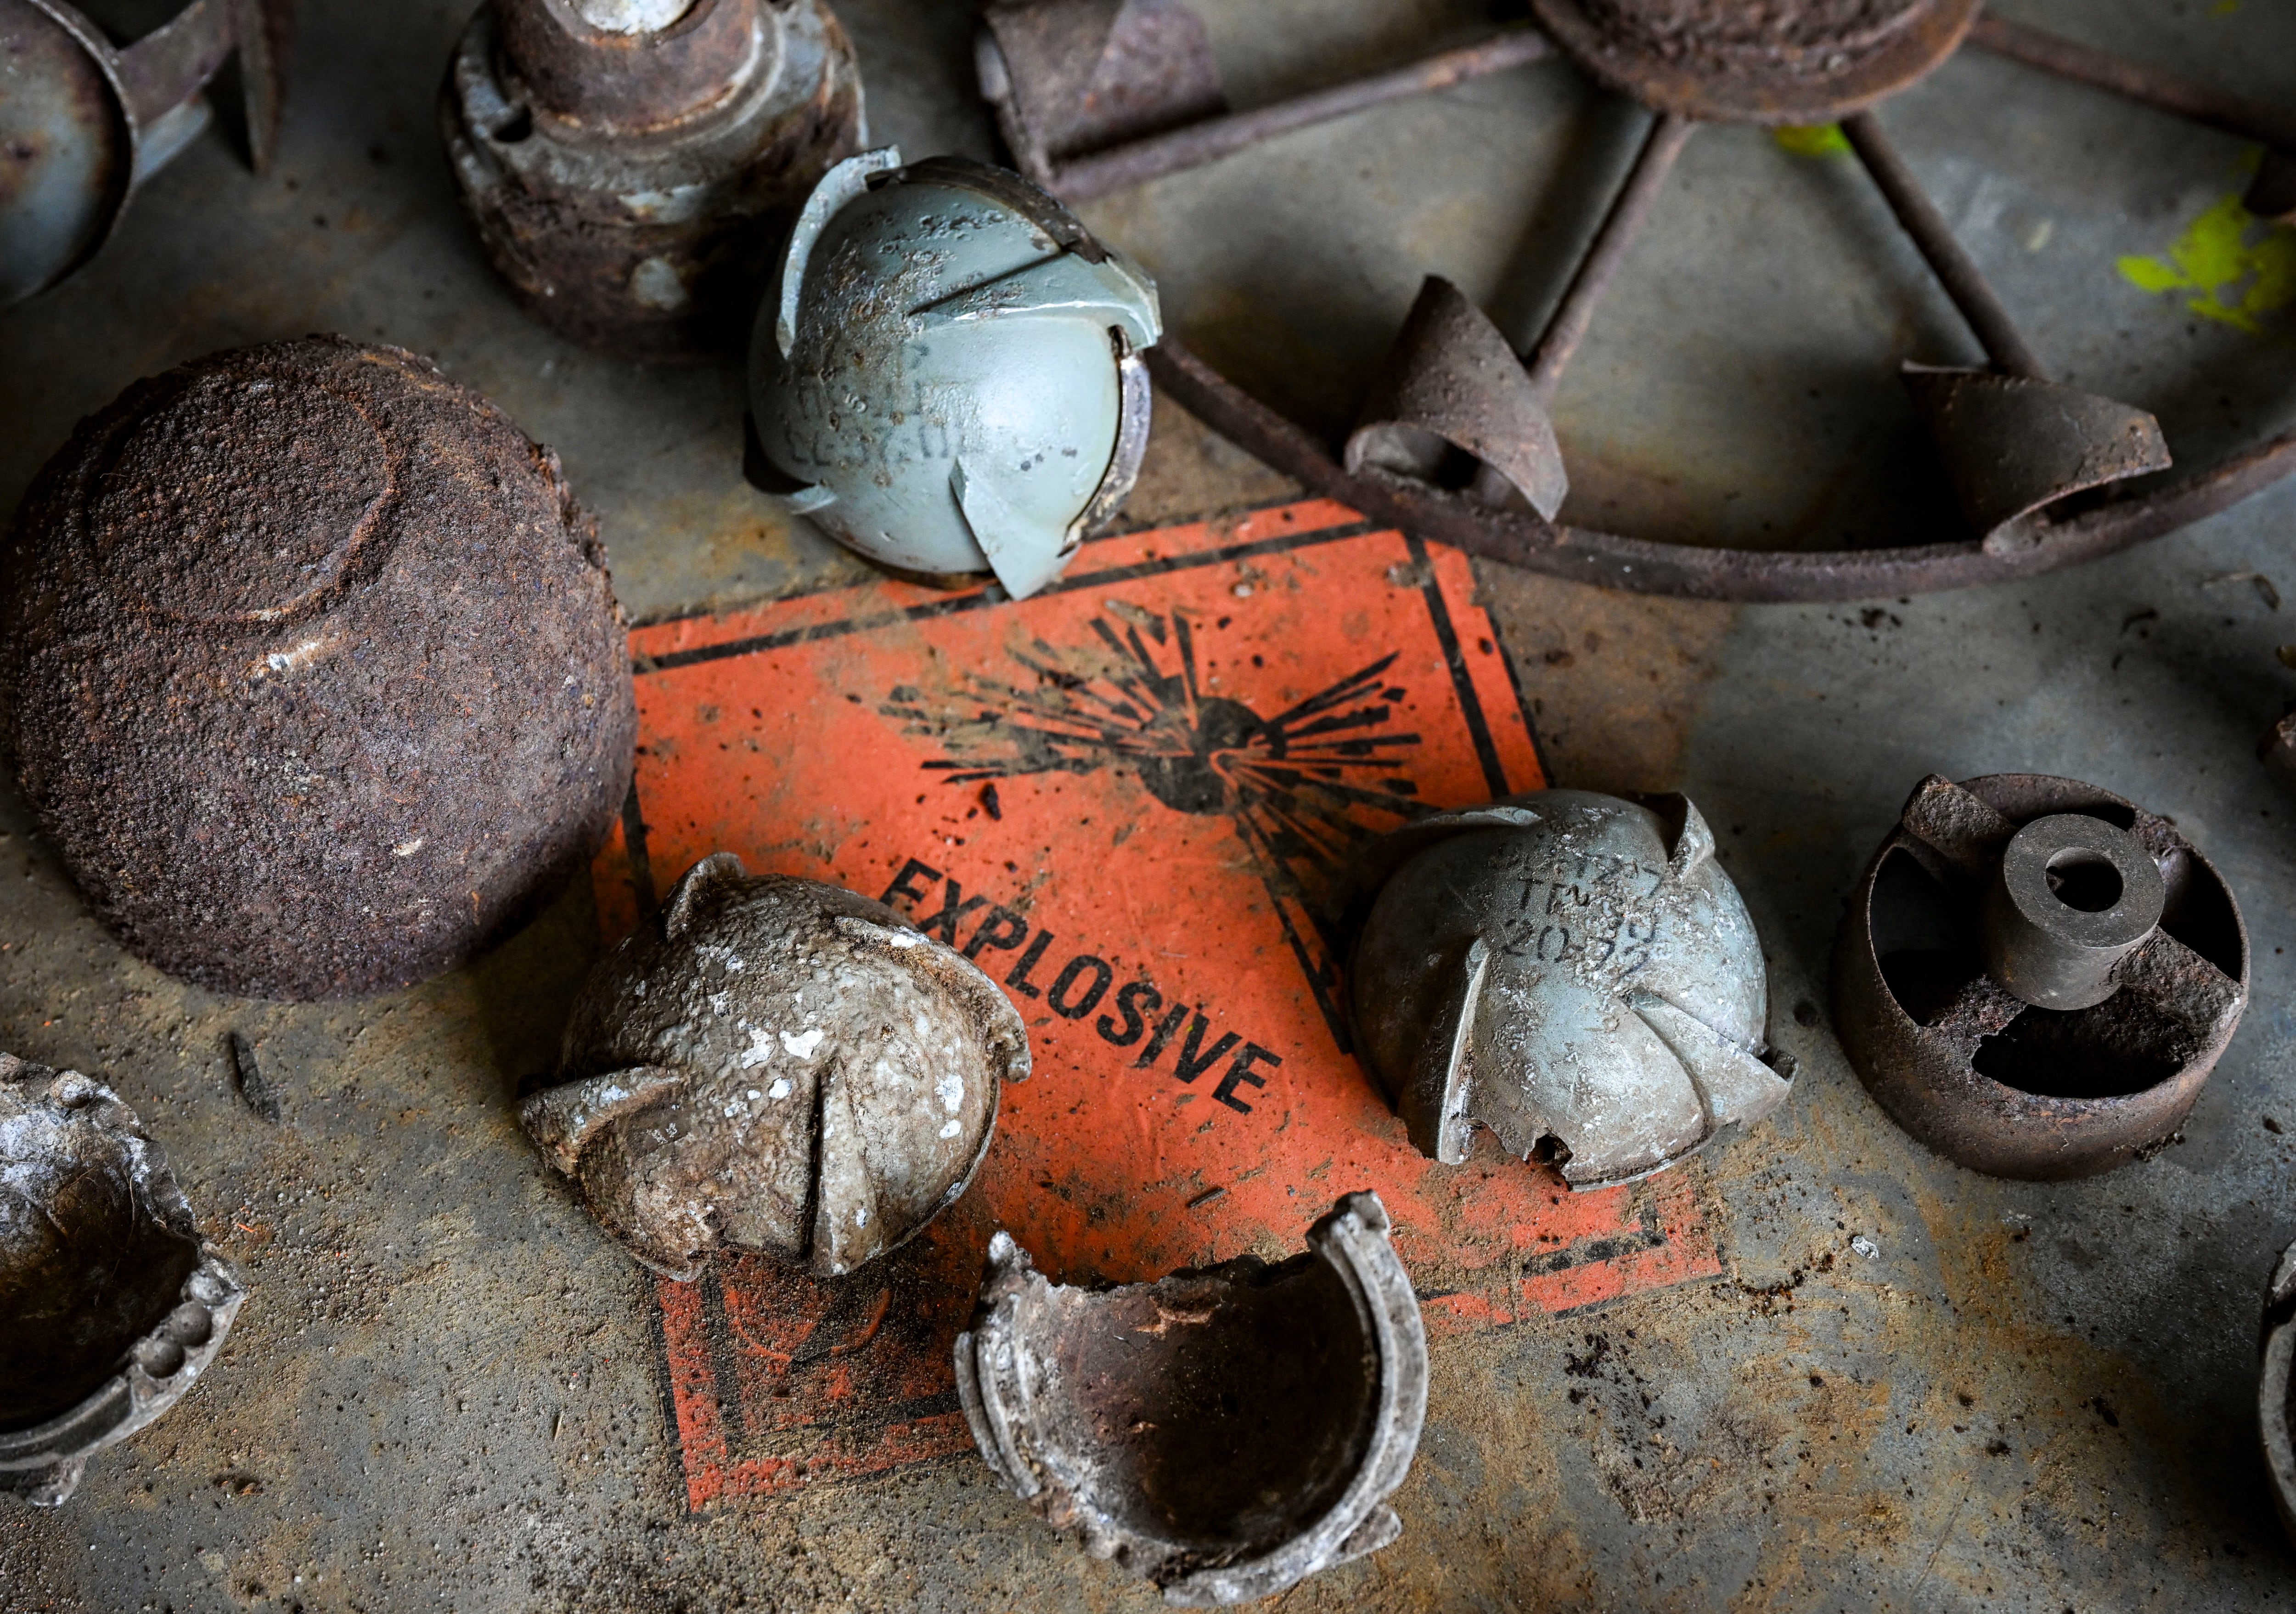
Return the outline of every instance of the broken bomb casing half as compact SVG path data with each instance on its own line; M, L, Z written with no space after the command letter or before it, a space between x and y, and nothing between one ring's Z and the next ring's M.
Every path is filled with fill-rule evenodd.
M1375 892L1356 942L1349 975L1358 1048L1423 1153L1447 1164L1464 1160L1474 1124L1487 1125L1512 1154L1553 1159L1573 1189L1600 1188L1646 1175L1772 1112L1790 1091L1790 1078L1764 1062L1767 982L1759 942L1736 888L1716 861L1712 834L1693 805L1679 795L1650 798L1649 805L1589 792L1556 789L1430 818L1394 832L1373 850L1365 884Z
M1226 1606L1274 1595L1316 1572L1390 1545L1403 1527L1386 1500L1405 1480L1423 1425L1429 1370L1424 1330L1409 1274L1390 1247L1389 1217L1375 1193L1350 1193L1308 1231L1308 1251L1272 1267L1253 1256L1101 1292L1048 1282L1007 1232L994 1235L973 1322L955 1346L959 1394L977 1446L1000 1480L1054 1528L1079 1528L1086 1552L1157 1584L1169 1605Z
M40 827L98 915L135 954L171 974L233 995L307 1000L355 996L406 985L458 964L526 918L588 860L628 790L636 720L626 630L591 518L572 499L557 461L479 396L405 350L316 337L227 350L137 383L78 428L27 491L0 575L0 752L11 753Z
M0 1488L51 1507L70 1496L92 1453L127 1438L168 1410L215 1360L247 1294L241 1273L206 1246L162 1153L113 1092L76 1071L55 1072L0 1052Z
M461 197L491 262L531 313L569 339L636 359L693 358L735 346L775 238L825 170L857 149L864 134L863 95L852 44L822 0L489 0L474 13L450 61L438 116Z
M907 1241L968 1186L992 1141L1003 1082L1025 1079L1030 1058L1020 1015L988 977L955 951L923 937L891 910L838 886L784 876L747 877L738 858L719 852L689 869L660 909L592 971L565 1033L558 1083L524 1100L521 1123L557 1167L578 1178L592 1214L644 1264L676 1280L693 1280L717 1245L758 1252L825 1277L843 1274Z

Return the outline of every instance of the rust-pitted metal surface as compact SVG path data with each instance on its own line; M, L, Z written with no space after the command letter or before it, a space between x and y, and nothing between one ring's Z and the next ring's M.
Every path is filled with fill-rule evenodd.
M864 126L861 85L851 44L823 0L701 0L660 27L604 28L564 0L489 0L473 15L451 59L438 111L447 155L465 207L494 265L531 313L570 339L636 358L693 358L737 347L775 236L828 169L857 151Z
M757 1251L829 1278L844 1275L905 1244L965 1190L992 1141L1003 1083L1026 1079L1030 1056L1019 1014L977 966L880 904L831 885L780 876L746 877L739 858L721 852L689 869L660 910L592 972L565 1034L557 1083L530 1096L520 1109L524 1128L558 1168L578 1179L592 1212L643 1264L676 1280L696 1279L713 1249Z
M316 337L219 353L135 384L80 426L25 497L0 579L0 732L25 792L96 912L140 957L220 992L296 999L353 996L402 986L466 960L549 900L602 839L627 788L636 717L621 618L592 520L572 498L556 459L475 394L404 350Z
M1657 110L1702 120L1802 125L1829 122L1906 88L1938 66L1956 49L1978 10L1978 0L1533 0L1534 13L1571 60L1599 82Z
M1953 783L1933 775L1921 783L1849 897L1833 958L1834 1023L1861 1081L1898 1123L1931 1149L1990 1174L2049 1181L2091 1174L2147 1157L2170 1143L2239 1023L2248 992L2248 938L2236 902L2215 869L2169 821L2093 786L2022 773Z
M44 1507L60 1504L78 1487L90 1455L139 1431L171 1407L215 1360L247 1294L243 1275L206 1245L163 1154L114 1091L74 1071L57 1072L0 1051L0 1486Z
M1390 1219L1375 1193L1350 1193L1307 1232L1308 1252L1272 1267L1254 1256L1102 1292L1047 1282L1008 1233L995 1234L972 1328L955 1341L958 1387L976 1445L998 1478L1051 1526L1079 1531L1086 1552L1156 1584L1170 1606L1226 1606L1274 1596L1318 1571L1374 1553L1397 1541L1404 1526L1385 1500L1404 1482L1418 1445L1429 1391L1426 1338L1409 1276L1389 1244Z
M1510 1154L1552 1162L1574 1190L1599 1189L1649 1175L1771 1114L1788 1096L1789 1079L1765 1063L1767 987L1759 943L1737 889L1714 860L1715 837L1695 806L1679 795L1640 803L1562 788L1424 819L1391 833L1363 860L1372 895L1349 968L1353 1020L1363 1052L1423 1155L1453 1165L1468 1159L1475 1126L1488 1127Z
M131 45L117 46L102 28L66 0L0 0L0 308L52 287L88 260L112 234L135 187L168 163L207 127L210 113L201 92L236 53L249 156L258 175L266 169L275 144L283 92L283 62L293 0L197 0Z

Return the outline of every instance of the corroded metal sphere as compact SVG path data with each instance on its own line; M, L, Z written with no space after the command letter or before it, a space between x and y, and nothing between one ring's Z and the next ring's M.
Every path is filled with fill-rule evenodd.
M963 1193L988 1150L1004 1082L1025 1079L1030 1065L1024 1026L1009 1001L971 960L923 936L890 909L837 886L783 876L747 877L737 857L719 852L688 871L657 916L620 943L592 973L564 1034L559 1083L528 1098L521 1112L525 1128L559 1168L578 1178L592 1213L644 1264L673 1278L690 1280L720 1244L838 1276L900 1246Z
M636 726L625 629L592 519L572 500L556 459L480 397L403 350L315 337L218 353L136 384L78 429L26 494L0 581L0 735L41 827L99 916L135 953L171 974L235 995L308 1000L359 995L408 984L462 962L532 914L591 855L628 789Z

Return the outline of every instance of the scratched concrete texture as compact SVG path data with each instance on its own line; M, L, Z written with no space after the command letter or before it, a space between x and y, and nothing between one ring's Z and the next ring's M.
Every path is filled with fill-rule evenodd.
M2296 1603L2296 1560L2272 1513L2251 1411L2259 1295L2275 1250L2295 1235L2296 1090L2288 1080L2296 811L2252 762L2253 740L2296 694L2275 649L2296 638L2295 486L2086 571L1981 592L1837 607L1742 608L1625 597L1486 565L1479 572L1563 784L1688 789L1706 811L1767 940L1776 1040L1801 1060L1792 1100L1757 1132L1686 1166L1714 1211L1723 1277L1436 1346L1430 1417L1394 1547L1275 1600L1284 1610L2253 1610ZM518 1082L545 1066L594 935L581 891L476 967L392 998L319 1009L236 1001L186 988L127 959L91 922L14 795L0 786L0 1048L112 1081L162 1142L209 1231L255 1288L223 1359L174 1413L99 1462L65 1509L0 1511L0 1605L11 1610L1147 1610L1154 1595L1041 1527L971 1458L692 1515L665 1424L648 1285L522 1141L510 1112ZM643 620L864 574L813 531L776 518L739 480L739 365L647 370L575 351L525 320L489 276L452 203L430 102L465 5L304 0L282 162L258 181L211 135L146 189L101 261L64 289L0 317L0 515L79 417L136 377L215 347L325 329L430 353L562 453L578 490L601 513L624 602ZM1823 981L1842 893L1918 777L2032 768L2091 778L2177 818L2240 894L2255 944L2255 1001L2178 1143L2148 1164L2086 1183L2042 1187L1988 1181L1924 1153L1866 1099L1826 1029ZM1829 545L1939 537L1953 519L1893 371L1900 358L1973 359L1974 348L1853 166L1748 130L1702 132L1559 397L1575 521L1687 541ZM1336 432L1424 271L1449 273L1526 339L1553 301L1640 123L1552 62L1286 140L1091 208L1091 221L1159 272L1174 328L1260 394ZM2196 254L2193 227L2241 183L2240 143L1972 56L1891 104L1890 125L2041 350L2065 377L2152 407L2193 465L2296 417L2296 324L2259 230ZM1234 99L1247 103L1472 31L1477 11L1443 0L1203 0ZM2004 12L2267 97L2296 95L2296 10L2267 0L2005 0ZM911 152L993 150L968 81L969 8L947 0L847 0L876 134ZM1283 497L1282 482L1167 407L1131 520L1168 521ZM285 1105L274 1128L233 1096L223 1047L234 1027L259 1042ZM2194 286L2144 292L2116 264L2152 257Z

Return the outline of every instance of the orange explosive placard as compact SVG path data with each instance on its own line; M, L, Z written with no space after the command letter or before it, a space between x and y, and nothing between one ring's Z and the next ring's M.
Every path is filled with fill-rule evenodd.
M637 777L622 827L595 865L601 916L619 935L700 857L732 850L751 869L827 879L883 900L998 980L1029 1024L1034 1075L1006 1089L995 1144L971 1192L907 1248L845 1279L821 1282L755 1257L719 1258L699 1282L659 1284L663 1366L691 1506L884 1470L970 1447L953 1386L952 1344L970 1312L988 1233L1006 1227L1056 1281L1131 1281L1249 1253L1281 1259L1342 1192L1379 1191L1434 1330L1495 1325L1719 1271L1702 1211L1685 1181L1572 1195L1552 1172L1484 1147L1456 1169L1422 1157L1349 1050L1338 932L1347 873L1368 840L1424 812L1538 788L1546 782L1518 688L1463 556L1370 526L1337 504L1308 501L1215 523L1109 537L1087 544L1059 585L1023 603L988 589L947 594L889 580L635 631L641 730Z

